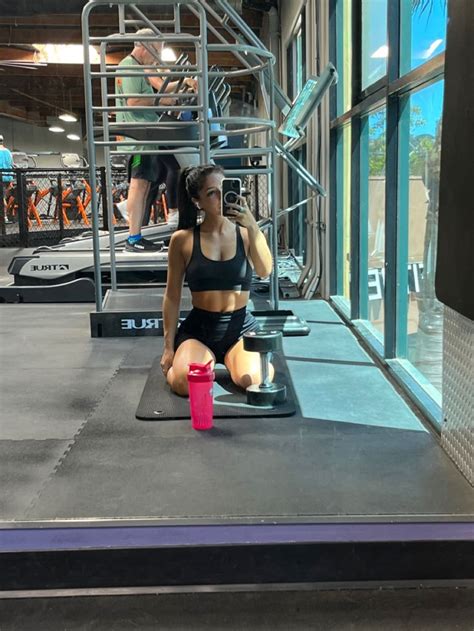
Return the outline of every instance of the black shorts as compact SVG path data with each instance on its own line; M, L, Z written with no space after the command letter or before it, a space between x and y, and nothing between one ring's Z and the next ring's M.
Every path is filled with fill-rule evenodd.
M205 345L214 353L217 363L224 363L224 359L227 352L245 333L258 330L259 326L257 321L253 315L244 307L234 312L212 312L196 308L193 308L184 321L180 324L175 339L174 346L175 352L180 344L189 339L196 339Z
M128 172L129 178L142 179L150 182L154 182L160 178L163 168L160 158L155 155L143 155L138 154L130 156L128 167Z
M177 208L177 190L180 171L180 167L178 162L174 156L170 155L162 155L162 156L147 154L143 155L137 154L130 157L128 168L128 174L129 180L132 178L145 180L149 182L162 184L166 182L166 195L169 208Z

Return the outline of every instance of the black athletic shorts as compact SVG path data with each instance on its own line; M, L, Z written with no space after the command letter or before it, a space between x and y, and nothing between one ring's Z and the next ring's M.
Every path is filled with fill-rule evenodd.
M128 167L129 179L133 178L146 180L150 182L154 182L159 178L163 168L160 158L155 155L141 155L137 154L130 157Z
M255 317L244 307L233 312L212 312L196 308L193 308L186 318L179 326L175 339L174 348L176 352L180 344L189 339L196 339L205 345L214 353L217 363L224 363L224 358L227 352L245 333L258 330L259 326Z
M180 172L180 167L178 162L174 156L170 155L162 155L162 156L147 154L143 155L137 154L130 157L128 168L128 178L142 179L152 183L158 182L160 184L166 182L166 195L169 208L177 208L177 191Z

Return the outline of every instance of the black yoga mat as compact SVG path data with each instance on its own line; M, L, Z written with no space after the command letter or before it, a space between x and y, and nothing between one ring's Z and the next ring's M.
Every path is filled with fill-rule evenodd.
M286 402L277 406L259 407L249 406L246 402L246 393L233 384L227 370L223 368L216 367L216 381L214 385L214 418L237 417L281 417L294 415L296 411L296 398L285 361L275 354L273 361L275 372L274 382L287 386L287 398ZM154 421L179 420L190 420L189 402L188 398L178 396L171 391L162 373L159 356L153 363L136 412L136 417L141 420Z

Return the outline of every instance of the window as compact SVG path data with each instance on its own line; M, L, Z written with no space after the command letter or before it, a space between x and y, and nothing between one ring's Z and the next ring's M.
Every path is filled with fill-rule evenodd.
M337 3L336 11L337 27L341 35L337 45L336 55L338 75L339 75L337 86L337 103L336 107L338 116L349 110L351 106L352 93L351 89L352 73L352 34L351 30L352 18L352 2Z
M301 24L296 37L296 71L295 75L296 77L295 94L297 95L301 90L305 81L305 73L303 51L303 24Z
M401 19L400 72L403 74L421 65L444 50L446 45L447 0L431 0L427 1L401 0Z
M384 291L385 269L385 164L386 142L386 112L385 108L370 114L362 119L361 146L360 204L361 222L361 234L360 257L361 261L360 290L361 318L366 319L372 324L376 337L382 341L384 330Z
M293 102L301 90L306 80L306 71L303 52L305 48L305 12L303 11L296 24L294 35L287 47L287 92ZM306 215L307 205L304 204L291 212L288 217L288 246L293 249L295 254L304 263L305 259L306 237ZM288 178L288 207L306 199L306 186L291 168L287 168ZM294 157L304 166L306 166L306 144L293 152Z
M335 220L331 285L335 289L334 301L346 318L350 318L377 354L384 360L392 373L437 425L441 418L443 307L435 297L435 274L438 222L438 202L444 61L446 18L446 0L334 0L336 10L332 36L336 38L331 48L338 62L338 72L342 74L331 126L331 176L333 196L331 215ZM387 21L389 8L395 19L398 6L400 19ZM361 83L344 84L350 74ZM415 89L411 71L417 68ZM352 67L349 72L347 58L352 55ZM351 98L350 89L359 89Z
M351 259L351 189L350 185L351 171L351 125L344 125L338 133L337 144L337 172L341 175L336 179L337 193L337 245L339 249L337 260L338 269L337 294L343 297L346 303L350 303Z
M443 81L431 85L404 98L400 125L399 186L399 259L400 315L398 325L398 356L407 358L424 379L441 393L442 342L443 308L436 298L434 289L437 238L441 127L443 92Z
M362 0L362 49L362 60L361 77L362 89L366 88L385 75L387 70L388 47L387 36L387 0Z
M301 261L305 263L306 235L306 215L307 205L303 204L291 212L289 216L288 229L288 237L290 246L297 257L301 257ZM301 179L292 169L288 169L288 192L289 206L304 200L306 197L306 186ZM306 145L301 148L293 152L294 157L302 166L306 167Z
M304 60L303 51L305 48L305 43L304 30L305 26L304 13L302 13L297 22L294 36L287 46L287 92L290 99L293 101L301 90L306 79L306 70Z

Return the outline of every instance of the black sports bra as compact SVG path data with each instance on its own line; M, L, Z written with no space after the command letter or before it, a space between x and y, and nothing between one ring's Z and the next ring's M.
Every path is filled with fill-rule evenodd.
M195 227L193 233L193 248L191 258L186 269L185 278L192 292L219 290L234 290L249 291L252 277L252 269L246 255L243 240L238 226L236 224L236 252L233 258L222 261L212 260L204 256L201 249L200 226Z

